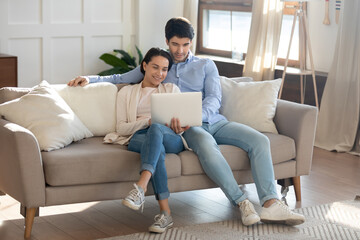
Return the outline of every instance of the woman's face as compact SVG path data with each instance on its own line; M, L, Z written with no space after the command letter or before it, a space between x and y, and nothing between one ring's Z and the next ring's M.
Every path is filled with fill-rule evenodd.
M143 68L145 72L145 74L143 82L143 87L156 87L166 78L168 71L169 62L168 59L162 56L155 56L151 58L151 60L147 63L143 62Z

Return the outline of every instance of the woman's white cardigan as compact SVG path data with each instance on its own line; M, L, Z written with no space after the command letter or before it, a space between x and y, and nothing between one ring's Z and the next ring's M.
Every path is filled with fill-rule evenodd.
M117 95L116 110L117 119L116 124L116 132L109 133L105 136L104 141L106 143L115 143L123 145L127 145L129 141L135 132L141 129L144 129L149 126L148 119L142 119L137 121L137 109L140 97L142 83L132 85L128 85L124 87L119 91ZM171 83L166 83L158 85L158 93L177 93L181 90L175 85Z

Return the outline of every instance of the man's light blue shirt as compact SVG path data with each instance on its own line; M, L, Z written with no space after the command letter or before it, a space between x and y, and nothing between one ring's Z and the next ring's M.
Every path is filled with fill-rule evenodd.
M175 84L180 88L181 92L202 92L202 120L211 124L226 118L218 112L221 105L221 98L222 94L219 74L216 65L212 60L204 58L199 58L195 56L189 51L188 57L184 62L174 63L168 73L164 83L171 83ZM110 82L115 84L124 83L138 83L142 80L144 76L141 72L139 66L131 71L124 74L118 74L107 76L89 76L90 83L101 82Z

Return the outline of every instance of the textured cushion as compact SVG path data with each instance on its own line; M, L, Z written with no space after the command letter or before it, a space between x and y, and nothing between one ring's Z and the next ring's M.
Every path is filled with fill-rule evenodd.
M222 105L220 109L220 113L227 117L228 120L242 123L262 132L266 132L277 133L277 130L273 121L275 115L278 93L281 83L281 79L257 82L249 81L251 82L236 82L229 78L221 77L222 95Z
M271 147L271 151L273 164L281 163L289 160L295 158L296 154L295 149L295 144L294 140L286 136L277 134L269 133L264 134L269 138ZM233 171L244 170L250 170L250 164L249 159L246 152L243 150L234 146L226 145L219 145L221 151L226 160ZM182 161L182 175L189 175L200 174L204 173L200 163L195 153L187 151L179 153Z
M46 183L52 186L60 186L86 184L105 183L124 181L136 182L139 178L139 173L141 161L139 153L128 151L126 147L121 145L105 144L102 143L103 137L93 137L74 143L63 149L57 151L47 152L42 152L42 156L44 167L45 177ZM180 158L174 154L167 154L165 161L167 170L168 178L178 177L181 173L181 169Z
M87 128L96 136L105 136L107 133L115 131L116 117L115 108L117 92L117 88L113 83L97 83L89 84L83 87L69 87L65 84L53 85L52 86L67 103Z
M71 143L71 142L80 140L87 137L91 137L92 133L88 130L62 98L50 86L45 80L42 83L35 87L28 93L19 98L6 102L0 105L0 114L9 121L24 127L31 131L37 139L41 150L49 151L61 148Z

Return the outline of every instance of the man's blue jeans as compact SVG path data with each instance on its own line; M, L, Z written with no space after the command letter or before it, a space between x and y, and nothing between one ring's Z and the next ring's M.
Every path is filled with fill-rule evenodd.
M128 150L140 153L142 163L140 172L147 170L152 173L151 181L154 191L157 200L167 199L170 195L167 183L167 174L165 164L165 157L166 153L174 153L176 154L184 150L183 142L180 136L173 132L174 131L164 125L154 123L148 128L137 131L132 137L128 146Z
M221 153L218 145L224 144L236 146L246 151L249 156L252 174L257 190L261 205L269 199L278 198L275 182L274 173L271 156L270 145L269 139L261 133L245 125L239 123L222 120L211 125L207 123L203 123L202 127L191 127L189 130L185 131L183 135L189 146L197 155L205 172L222 190L230 201L235 205L247 198L245 194L240 189L227 162Z

